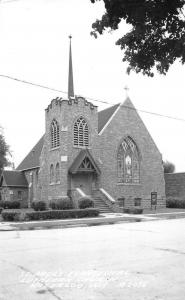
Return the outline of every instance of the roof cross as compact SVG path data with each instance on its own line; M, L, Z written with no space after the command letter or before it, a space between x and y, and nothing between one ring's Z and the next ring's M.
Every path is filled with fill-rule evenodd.
M129 88L126 84L124 88L126 95L127 98L128 96L128 94Z

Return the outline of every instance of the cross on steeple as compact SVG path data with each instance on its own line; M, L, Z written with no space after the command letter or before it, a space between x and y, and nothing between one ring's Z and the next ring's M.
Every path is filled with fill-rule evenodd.
M128 93L129 89L127 85L124 87L124 88L126 95L126 97L128 97Z
M74 92L73 77L72 59L71 41L72 37L73 36L69 35L70 42L69 53L69 66L68 81L68 99L71 99L69 98L74 97Z

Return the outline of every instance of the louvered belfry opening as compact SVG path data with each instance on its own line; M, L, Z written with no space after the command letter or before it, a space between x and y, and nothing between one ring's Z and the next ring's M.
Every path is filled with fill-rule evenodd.
M87 123L83 117L79 117L81 118L78 118L74 125L74 146L83 147L83 146L88 147L89 145L89 129Z
M60 140L59 129L59 125L57 121L55 120L53 120L51 126L51 148L55 148L60 146Z

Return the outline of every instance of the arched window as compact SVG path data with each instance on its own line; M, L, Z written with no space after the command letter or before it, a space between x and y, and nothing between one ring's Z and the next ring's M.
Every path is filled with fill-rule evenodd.
M54 183L54 168L53 164L51 164L50 169L50 183Z
M60 144L59 126L57 121L55 120L53 120L51 124L51 148L54 148L59 146Z
M140 181L140 168L139 155L137 147L133 140L129 137L128 137L123 140L123 141L119 147L118 152L117 159L118 177L118 181L121 183L139 183Z
M78 118L74 125L74 133L73 131L74 137L74 146L85 146L85 147L89 146L89 129L87 123L84 119L85 118L82 117Z
M56 183L59 183L60 181L60 167L58 162L56 165L55 175L56 177Z

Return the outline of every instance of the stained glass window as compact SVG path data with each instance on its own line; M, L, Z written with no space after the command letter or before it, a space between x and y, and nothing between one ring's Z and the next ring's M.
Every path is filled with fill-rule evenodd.
M133 140L129 137L128 137L123 140L123 141L119 147L118 151L117 160L118 180L118 182L123 183L139 183L140 181L140 170L139 155L137 147Z

